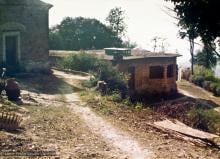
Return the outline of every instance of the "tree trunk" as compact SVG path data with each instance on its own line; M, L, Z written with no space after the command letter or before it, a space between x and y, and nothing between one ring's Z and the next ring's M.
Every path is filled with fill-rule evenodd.
M194 75L194 39L193 38L191 39L192 38L189 39L190 43L190 47L191 61L191 74Z

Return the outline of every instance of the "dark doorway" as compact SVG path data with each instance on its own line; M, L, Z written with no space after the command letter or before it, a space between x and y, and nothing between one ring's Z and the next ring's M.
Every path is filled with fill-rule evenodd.
M16 36L6 36L5 39L5 53L6 61L5 65L6 63L6 68L8 73L13 73L17 72L18 68L18 50L17 52L18 48L18 37Z
M129 75L129 79L128 83L129 89L130 91L134 91L135 89L135 67L129 67L128 70Z

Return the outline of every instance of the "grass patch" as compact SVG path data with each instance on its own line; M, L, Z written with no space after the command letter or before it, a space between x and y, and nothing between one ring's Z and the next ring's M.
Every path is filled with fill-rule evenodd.
M20 113L21 111L21 107L5 99L1 98L0 101L0 112L16 113Z
M151 115L153 112L152 108L146 106L141 103L131 103L129 99L128 98L124 99L123 100L119 94L120 93L115 92L109 95L102 96L99 92L95 91L87 91L87 94L83 96L81 96L83 101L87 102L87 104L98 112L105 115L113 115L117 114L119 117L121 112L121 115L130 112L138 113L142 112L139 110L143 110L143 112L146 116L147 118L147 115Z
M34 133L39 133L39 137L40 136L44 135L45 139L53 138L57 140L66 140L68 139L75 134L75 127L80 127L80 125L79 118L73 115L70 110L66 107L65 106L61 107L62 106L47 107L39 106L41 107L29 106L28 108L30 112L30 120L27 120L25 124L26 125L30 126L32 128L36 126L37 126L38 131Z

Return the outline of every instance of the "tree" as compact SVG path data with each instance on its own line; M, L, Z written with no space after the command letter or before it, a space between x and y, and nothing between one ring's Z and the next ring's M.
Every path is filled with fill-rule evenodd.
M121 9L123 8L118 7L111 9L108 16L107 16L106 20L110 27L113 32L115 33L117 37L122 37L125 33L126 29L126 25L124 19L125 21L125 15L124 17L125 11Z
M129 40L126 41L124 41L122 45L124 45L122 46L128 48L132 49L138 46L137 45L135 42L132 42Z
M49 45L51 49L56 50L62 50L63 48L62 38L59 34L59 30L56 28L59 26L55 26L51 28L50 27L49 34Z
M204 66L205 67L208 69L212 69L212 68L216 67L217 63L217 57L215 53L210 48L206 46L204 46L203 50L198 52L195 57L195 64Z
M99 21L95 19L86 18L80 17L74 18L66 17L60 24L50 29L49 40L50 38L50 49L55 49L62 50L60 49L71 50L77 50L84 49L82 50L93 49L102 49L106 47L121 46L122 42L121 38L117 37L113 31L105 25Z
M182 30L179 32L180 36L182 39L187 38L189 41L190 47L191 63L191 74L194 74L194 58L195 60L194 56L195 40L198 36L198 35L195 30L195 28L196 27L192 26L188 28L183 24L182 25ZM181 21L180 22L181 24Z
M164 0L166 1L170 1L174 3L174 10L177 14L179 21L179 25L184 27L187 30L191 30L192 26L193 26L195 33L202 38L202 41L215 52L216 55L220 56L216 50L212 46L213 43L217 37L220 37L220 14L218 14L218 13L220 6L220 1L218 0Z

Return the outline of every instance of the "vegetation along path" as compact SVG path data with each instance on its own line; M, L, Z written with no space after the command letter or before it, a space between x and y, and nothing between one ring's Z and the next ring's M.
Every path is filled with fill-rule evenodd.
M212 93L205 90L204 89L194 85L194 84L188 82L183 80L183 81L176 83L178 84L178 88L179 92L187 96L194 98L203 99L211 101L220 106L220 98L213 95ZM220 107L216 107L215 110L219 112L220 112Z
M91 131L102 138L113 147L115 152L117 152L117 154L122 154L123 159L124 158L145 159L150 157L150 153L147 149L140 146L138 142L134 139L130 137L130 135L116 128L99 116L88 107L84 106L80 106L80 101L77 94L75 93L71 93L69 94L65 94L65 99L68 105L74 113L75 113L84 121ZM54 71L54 74L58 76L58 77L62 77L64 80L70 84L74 84L72 79L76 79L75 76L63 73L58 71ZM63 89L71 89L71 87L67 87ZM122 158L119 155L118 158Z
M20 114L24 117L23 119L21 132L17 133L8 133L0 130L0 151L21 152L31 152L54 151L58 158L91 159L91 158L102 159L149 159L182 158L186 159L195 158L201 158L214 159L220 158L219 150L214 149L207 147L199 147L188 141L177 139L168 133L153 128L146 123L165 117L156 114L150 109L137 109L129 106L125 106L121 103L115 103L106 96L100 96L99 93L91 91L82 91L81 82L90 78L89 76L77 75L54 70L53 75L45 75L30 77L22 77L18 78L22 88L22 102L19 107L14 104L10 105L17 108L23 108ZM1 103L4 107L8 105L7 103ZM0 153L0 158L4 157Z

